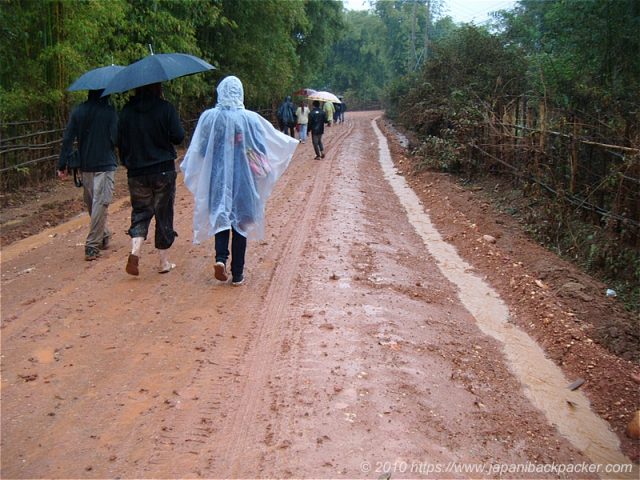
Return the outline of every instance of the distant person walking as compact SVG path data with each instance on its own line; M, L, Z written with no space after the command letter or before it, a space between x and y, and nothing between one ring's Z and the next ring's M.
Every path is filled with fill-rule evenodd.
M296 111L297 124L299 129L299 138L302 144L306 143L308 122L308 118L310 110L304 101L302 101Z
M277 111L277 117L281 131L295 138L295 130L296 120L295 107L291 99L291 96L287 96L283 102L280 106Z
M339 122L342 123L344 122L345 117L345 113L347 109L347 106L343 99L344 98L340 96L339 99L341 100L339 116Z
M336 124L338 123L341 109L341 104L339 103L333 103L334 110L333 119L333 123Z
M90 227L85 242L85 260L92 261L100 257L100 250L108 249L111 233L107 225L108 207L112 201L117 164L116 149L118 118L115 108L109 104L109 96L100 99L103 90L90 90L86 101L75 108L65 129L60 156L58 162L58 176L62 179L66 178L69 158L72 154L73 143L77 138L84 202L90 216Z
M139 276L139 262L142 245L147 236L151 220L155 216L155 229L154 242L160 258L159 273L167 273L176 266L168 260L168 251L177 236L173 226L176 185L176 175L175 160L177 156L174 145L178 145L183 141L185 134L178 113L172 104L163 99L161 83L136 88L136 93L124 107L120 115L118 142L122 162L127 169L128 181L132 210L130 227L128 232L132 240L132 246L125 270L131 275Z
M323 109L326 115L326 120L329 127L332 125L334 118L335 108L333 103L329 101L328 101L323 104Z
M242 82L234 75L223 79L217 87L217 103L215 107L204 111L200 117L184 160L181 165L185 184L194 196L194 243L199 243L215 236L215 254L214 277L223 282L228 281L227 264L230 252L232 285L243 285L245 281L244 269L247 239L259 239L264 237L264 212L265 204L276 182L287 167L299 142L276 130L271 123L256 113L245 109ZM231 252L228 245L231 238Z
M311 133L314 150L316 154L315 159L324 158L324 147L322 142L322 138L324 131L324 126L327 121L326 113L320 108L320 102L316 100L312 102L313 108L309 114L308 127Z

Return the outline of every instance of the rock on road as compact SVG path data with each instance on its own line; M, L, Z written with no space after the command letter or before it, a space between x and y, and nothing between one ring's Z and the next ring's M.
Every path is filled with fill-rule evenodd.
M556 430L544 413L533 405L509 366L500 343L481 331L417 234L378 163L378 141L371 122L381 112L353 113L344 124L326 129L326 159L315 161L311 143L301 144L268 204L265 240L248 244L245 286L236 288L213 279L213 241L198 246L191 243L192 199L179 178L176 205L176 229L180 234L170 253L178 268L166 275L156 274L157 259L151 238L143 247L140 277L132 277L123 272L128 252L128 203L121 201L110 208L109 224L116 233L111 247L97 262L82 261L86 216L2 250L2 478L190 478L305 477L324 478L435 477L442 478L497 477L498 466L534 464L587 464L594 462ZM532 473L512 473L509 477L530 478ZM553 471L536 477L555 478Z

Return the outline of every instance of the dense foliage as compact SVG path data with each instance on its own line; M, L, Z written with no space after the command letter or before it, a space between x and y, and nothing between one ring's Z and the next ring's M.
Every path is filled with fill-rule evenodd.
M520 203L538 206L527 212L524 219L532 222L531 232L544 243L598 275L621 292L633 308L640 309L640 100L636 92L640 91L640 3L633 0L576 0L550 1L522 0L514 11L497 14L494 29L472 25L457 26L433 42L426 62L418 72L411 72L387 84L387 113L418 134L416 154L422 157L424 166L463 173L466 177L490 174L512 177L509 189L518 188L531 200Z
M331 47L330 61L323 67L322 76L316 77L317 83L327 89L343 93L350 103L350 108L366 108L374 106L379 107L385 95L385 86L399 80L404 81L404 76L419 69L428 56L432 41L441 37L444 29L453 28L453 24L449 19L437 22L434 26L433 20L441 5L441 0L384 0L371 2L371 8L367 11L353 11L347 12L344 28Z
M69 106L83 99L84 93L69 94L65 89L76 78L87 70L112 63L126 65L150 53L184 52L199 56L217 67L217 71L169 82L166 87L168 96L184 110L196 112L213 100L213 87L222 76L233 74L244 80L247 105L268 105L301 86L307 86L323 63L329 48L338 35L342 24L343 7L341 0L153 0L101 0L75 1L53 0L3 0L0 4L0 117L4 122L46 117L62 121L67 117Z

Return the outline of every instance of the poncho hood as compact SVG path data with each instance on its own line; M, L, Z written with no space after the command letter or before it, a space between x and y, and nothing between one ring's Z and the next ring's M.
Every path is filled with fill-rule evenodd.
M216 107L230 109L244 109L244 97L243 86L240 80L234 76L230 76L223 79L217 87L217 95L218 95Z

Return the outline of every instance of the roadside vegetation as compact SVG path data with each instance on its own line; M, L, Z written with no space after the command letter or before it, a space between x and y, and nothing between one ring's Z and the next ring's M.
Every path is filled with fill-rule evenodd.
M379 2L375 12L388 33L382 38L395 38L394 29L404 24L403 42L389 48L395 52L392 69L401 74L389 76L381 96L387 115L413 134L412 153L420 158L420 166L458 174L464 182L492 183L491 194L501 201L504 209L520 219L530 234L543 244L602 280L632 310L640 312L640 98L640 64L637 53L640 49L640 4L632 0L584 0L552 1L522 0L514 11L497 13L490 25L454 25L446 18L431 22L439 2L418 2L423 11L413 2Z
M65 122L72 107L84 99L84 93L67 93L67 86L84 71L111 63L125 65L151 53L183 52L200 56L216 67L215 71L167 82L164 93L179 109L189 131L201 111L214 103L214 86L224 75L235 74L244 81L246 106L269 116L284 96L304 87L328 90L344 96L349 110L384 108L386 114L410 133L412 153L420 159L420 167L450 172L468 183L492 183L491 191L537 240L605 282L633 310L640 312L640 60L640 3L634 0L577 0L555 1L521 0L513 11L496 12L492 23L459 25L446 15L444 0L373 0L368 11L346 11L340 0L153 0L34 1L6 0L0 3L0 183L3 192L54 178L54 162ZM114 104L122 105L125 95L114 95Z

